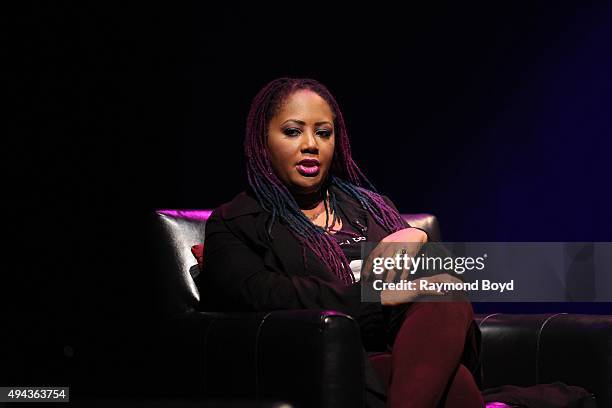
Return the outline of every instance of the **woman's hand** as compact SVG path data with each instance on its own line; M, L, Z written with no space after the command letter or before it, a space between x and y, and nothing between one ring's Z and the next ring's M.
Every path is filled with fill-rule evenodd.
M402 257L414 258L419 252L421 248L427 241L427 234L421 230L409 227L395 232L384 238L371 252L368 257L364 270L367 274L372 272L372 263L375 258L395 258L398 256ZM398 280L397 274L400 273L399 279L405 279L409 276L410 268L402 269L390 269L386 270L384 280L386 282L393 282Z
M379 257L395 257L399 254L402 258L405 255L410 258L416 257L422 247L427 241L427 234L419 229L410 227L395 232L387 236L381 242L384 244L377 246L383 249L376 255ZM400 270L396 269L388 270L385 278L385 282L393 282L408 278L410 270L408 267ZM400 274L399 278L395 275Z
M414 228L407 228L398 231L384 238L378 246L371 252L370 259L377 257L390 258L395 258L397 255L411 257L416 257L422 247L427 241L427 234L421 230ZM420 289L421 281L432 283L461 283L459 279L446 273L442 273L424 278L420 278L413 280L415 289L411 290L407 289L402 290L392 289L385 289L381 291L381 304L391 306L412 302L417 298L421 296L444 296L447 292L440 292L434 289ZM390 269L386 271L384 282L400 282L407 279L410 275L410 268L405 268L401 269Z
M381 291L381 304L387 306L395 306L401 304L413 302L418 296L444 296L448 292L442 291L438 291L434 289L420 289L421 281L424 281L430 283L462 283L459 279L446 273L438 274L428 277L414 280L416 286L414 290L393 290L387 289Z
M381 280L386 283L407 281L411 271L409 259L414 259L427 241L427 234L421 230L414 228L405 228L387 236L373 249L369 255L363 270L365 273L365 281L373 282L375 280ZM407 303L413 301L416 297L420 296L422 291L418 290L399 290L383 289L381 292L381 304L394 304ZM402 263L396 268L386 269L380 277L374 277L374 268L373 270L374 261L377 260L391 258L395 260L401 259ZM417 288L419 283L416 280Z

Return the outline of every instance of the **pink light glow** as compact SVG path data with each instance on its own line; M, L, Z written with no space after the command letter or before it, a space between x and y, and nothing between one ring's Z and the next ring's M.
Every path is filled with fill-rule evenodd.
M184 209L180 210L166 209L156 210L157 213L169 216L175 218L180 218L192 220L197 221L206 221L210 216L213 210L203 209L199 210L193 209Z

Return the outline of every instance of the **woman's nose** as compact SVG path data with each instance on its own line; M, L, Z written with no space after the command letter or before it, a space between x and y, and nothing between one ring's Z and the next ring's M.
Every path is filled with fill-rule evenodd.
M308 151L317 150L318 152L318 146L316 138L314 134L314 132L309 131L305 131L302 136L302 143L301 150L304 151Z

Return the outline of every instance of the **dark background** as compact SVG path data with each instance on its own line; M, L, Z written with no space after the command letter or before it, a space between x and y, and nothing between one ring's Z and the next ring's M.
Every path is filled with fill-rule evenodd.
M500 2L440 3L399 8L367 5L281 4L262 8L259 4L216 6L204 2L122 3L42 3L5 14L11 19L7 45L9 66L5 70L11 107L3 157L6 250L3 319L11 335L3 357L15 368L6 381L72 380L70 368L93 364L98 348L116 356L108 364L119 364L132 347L140 350L148 322L155 320L156 307L146 243L149 217L156 208L215 208L246 187L242 143L246 115L253 95L267 82L279 76L314 77L327 85L343 108L356 161L380 191L390 196L403 212L428 212L438 215L445 241L612 241L610 170L612 87L612 6L594 2ZM479 311L502 310L525 312L556 310L592 313L612 313L609 304L518 304L514 305L476 305Z

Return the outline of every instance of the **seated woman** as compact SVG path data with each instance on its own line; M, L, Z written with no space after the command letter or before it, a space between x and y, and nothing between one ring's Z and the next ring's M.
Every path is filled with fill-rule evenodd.
M358 268L351 269L351 262L361 258L361 241L425 243L428 238L425 232L407 225L389 199L376 193L352 158L344 119L337 103L325 86L312 79L279 78L269 83L254 98L248 117L244 145L249 189L215 210L207 222L203 271L195 281L202 294L202 309L220 311L268 311L286 309L333 309L353 315L359 323L365 349L375 351L385 347L392 352L391 366L366 366L367 406L416 407L483 407L484 403L471 373L463 363L467 352L476 353L472 308L467 301L415 302L415 297L437 294L412 291L381 291L379 303L362 303ZM438 274L427 279L443 282L457 279L446 274ZM382 389L373 378L387 384Z

